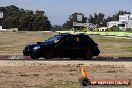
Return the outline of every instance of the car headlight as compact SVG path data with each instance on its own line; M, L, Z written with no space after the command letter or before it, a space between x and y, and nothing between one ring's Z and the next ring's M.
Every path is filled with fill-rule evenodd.
M41 46L37 46L32 49L36 50L40 48L40 47Z

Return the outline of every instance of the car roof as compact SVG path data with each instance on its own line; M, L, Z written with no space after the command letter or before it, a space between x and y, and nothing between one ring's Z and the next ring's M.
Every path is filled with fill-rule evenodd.
M83 33L71 33L73 34L69 33L62 33L58 35L67 36L67 35L78 36L84 35L89 36Z

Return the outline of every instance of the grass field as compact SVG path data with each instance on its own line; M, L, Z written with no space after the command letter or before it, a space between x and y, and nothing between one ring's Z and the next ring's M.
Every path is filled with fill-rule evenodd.
M132 39L128 40L129 39L125 39L117 38L119 39L112 37L105 37L98 35L93 35L95 36L91 36L99 45L99 47L101 51L100 57L101 56L107 56L114 57L112 56L119 57L132 57Z
M90 32L77 32L80 33L93 34L108 35L121 36L131 36L132 38L132 32L92 32L88 31ZM59 31L57 32L67 33L65 32L72 33L72 31L71 31Z
M0 32L0 55L23 55L22 52L22 51L26 44L33 43L39 41L43 41L49 37L57 33L49 32ZM119 57L132 57L132 39L122 39L118 38L104 37L100 35L92 35L89 37L91 37L98 43L99 47L99 48L101 51L100 56L105 56L114 57L112 56Z
M0 32L0 55L23 55L22 52L23 49L26 44L33 43L39 41L43 41L49 37L57 33L49 32ZM108 37L104 37L100 35L91 35L92 38L98 43L99 47L99 48L101 51L100 56L104 56L113 57L113 56L118 57L132 57L132 39L120 39Z
M132 33L130 32L87 32L87 34L96 34L105 35L109 35L122 36L132 36Z
M1 60L0 63L0 88L132 88L132 86L94 86L82 87L80 84L78 79L81 77L81 69L82 65L86 69L88 69L90 79L132 79L132 65L131 61L129 62L123 62L117 61L113 62L105 61L44 61L46 60L35 61L31 60L27 61L22 60L22 61L5 60ZM38 41L42 41L57 33L45 32L0 32L0 55L22 55L22 51L25 45L31 43L33 43ZM92 37L94 41L96 41L98 44L101 51L101 52L100 56L113 57L113 56L118 57L132 57L132 39L121 39L109 37L104 37L100 35L92 35L89 37Z
M55 33L50 33L36 32L0 32L0 55L22 55L22 51L25 46L26 45L30 43L33 43L39 41L45 41L43 40L49 37Z

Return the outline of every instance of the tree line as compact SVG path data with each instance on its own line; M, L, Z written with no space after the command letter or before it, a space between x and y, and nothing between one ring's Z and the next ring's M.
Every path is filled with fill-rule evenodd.
M127 14L131 14L132 13L125 11L121 10L119 11L112 16L109 16L106 18L104 13L94 13L92 16L91 13L89 17L85 17L83 13L73 13L73 14L69 16L68 20L63 24L63 28L68 28L68 29L73 27L72 24L74 22L78 22L77 18L77 14L81 14L82 16L82 22L80 23L84 23L87 22L92 23L98 27L106 27L108 22L111 21L118 21L119 19L119 15Z
M132 14L129 12L121 10L114 14L114 15L106 17L104 13L98 13L90 14L90 16L88 17L84 16L84 14L82 13L74 13L69 16L67 21L61 26L55 25L51 25L51 24L47 16L44 11L37 10L35 11L29 10L25 10L21 8L19 8L13 5L9 5L11 6L1 7L0 8L0 12L3 12L4 14L4 18L2 19L0 19L0 25L4 26L2 27L7 29L10 28L18 28L20 32L21 31L49 31L64 30L68 30L72 28L73 26L73 22L81 22L77 20L77 14L82 15L82 19L81 23L85 23L87 22L92 23L98 27L104 27L108 25L106 24L110 21L118 21L119 19L119 15L128 14ZM78 28L81 29L82 29L82 27Z
M5 7L0 7L0 11L4 13L3 19L0 19L0 26L1 24L3 28L18 28L20 32L21 31L46 31L51 30L51 26L50 21L49 21L47 16L46 16L44 11L42 11L38 10L34 12L35 11L29 10L25 10L21 8L19 8L13 5Z

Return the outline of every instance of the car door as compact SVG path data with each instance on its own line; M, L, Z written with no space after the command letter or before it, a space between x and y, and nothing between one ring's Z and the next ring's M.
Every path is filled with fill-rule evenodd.
M84 55L88 47L88 44L86 40L85 42L85 37L82 35L78 35L74 37L75 41L75 50L74 50L76 55L79 57L85 56Z
M57 46L56 44L55 52L58 57L68 57L72 56L74 48L74 44L73 37L70 35L68 35L64 37L59 41L61 42L58 42Z

